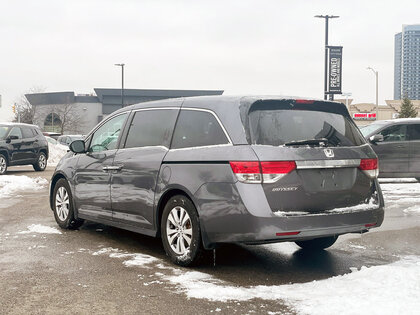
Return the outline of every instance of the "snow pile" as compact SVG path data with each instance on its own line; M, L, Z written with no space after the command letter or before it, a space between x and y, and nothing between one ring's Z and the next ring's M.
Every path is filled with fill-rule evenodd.
M45 226L44 226L40 224L33 224L27 227L28 230L26 231L17 232L19 233L17 234L41 233L39 234L62 234L60 231L53 227Z
M66 146L62 145L58 143L54 145L54 144L49 143L49 150L48 165L52 166L56 166L63 156L68 152L69 148Z
M420 214L420 206L416 205L417 206L413 206L405 209L402 211L407 214Z
M19 176L13 175L2 175L0 178L0 199L6 197L10 196L14 194L19 191L35 191L44 188L44 186L48 184L48 180L40 177L35 178L31 178L23 175Z
M284 301L298 312L304 314L361 314L367 311L372 314L417 314L420 307L420 256L408 256L399 261L389 265L368 267L362 267L360 271L354 268L352 273L323 280L306 283L271 286L240 287L231 285L210 275L197 271L183 272L178 271L176 275L165 278L175 285L190 298L204 299L223 302L230 301L243 301L257 298L265 300L277 300Z

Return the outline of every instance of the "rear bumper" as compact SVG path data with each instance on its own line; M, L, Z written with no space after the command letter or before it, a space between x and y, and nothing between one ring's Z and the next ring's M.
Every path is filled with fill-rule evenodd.
M382 224L384 217L384 206L381 193L379 188L380 200L380 207L373 209L369 209L351 212L296 215L292 216L278 216L274 215L267 203L261 186L236 183L232 185L226 185L224 191L228 191L231 198L223 200L216 198L212 200L199 198L200 192L194 197L198 197L200 225L201 225L204 246L209 249L214 247L218 243L234 243L259 244L310 239L320 237L350 233L363 233ZM284 235L289 232L294 232L294 235ZM207 194L210 187L204 188Z
M216 243L236 243L259 244L310 239L320 237L350 233L360 233L367 232L370 228L378 227L382 224L384 217L384 211L382 207L374 210L367 210L358 212L338 214L312 215L308 215L288 217L257 217L245 214L227 217L221 222L218 220L206 220L205 227L207 238L208 247ZM294 232L299 234L293 235L285 235L282 233Z

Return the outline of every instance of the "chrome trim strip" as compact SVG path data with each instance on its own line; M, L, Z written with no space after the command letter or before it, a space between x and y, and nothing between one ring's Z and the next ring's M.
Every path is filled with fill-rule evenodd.
M360 164L361 159L348 159L344 160L318 160L300 161L296 161L296 165L297 169L310 169L331 168L339 168L358 167Z

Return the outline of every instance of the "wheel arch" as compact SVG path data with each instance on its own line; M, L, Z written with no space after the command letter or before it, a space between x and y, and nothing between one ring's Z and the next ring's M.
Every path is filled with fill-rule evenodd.
M9 151L0 149L0 154L4 155L8 164L10 163L9 154L8 156L8 152Z
M197 205L192 195L186 188L177 186L176 187L172 187L168 189L161 195L157 204L156 211L156 227L157 237L161 236L160 230L161 226L161 222L163 211L164 208L168 200L172 197L176 195L182 195L189 199L193 204L197 210L197 214L199 217L199 213Z
M68 182L69 182L67 178L62 172L54 174L51 180L50 185L49 197L50 207L52 211L53 209L53 194L55 186L58 181L59 180L63 178L64 179Z

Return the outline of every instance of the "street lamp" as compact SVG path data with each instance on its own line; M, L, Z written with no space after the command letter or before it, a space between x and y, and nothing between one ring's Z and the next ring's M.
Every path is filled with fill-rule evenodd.
M325 62L324 81L324 100L327 100L328 91L327 93L328 87L327 79L328 71L328 25L329 19L338 18L339 18L339 16L329 15L316 15L313 17L320 18L324 18L325 20ZM332 98L333 100L333 95Z
M378 120L379 117L378 112L378 71L375 70L371 67L367 67L367 70L371 70L375 75L376 79L376 119Z
M119 63L121 64L115 64L115 66L120 66L122 71L122 80L121 97L121 104L123 108L124 106L124 68L125 64L123 63Z
M346 93L342 93L341 95L346 97L346 106L349 111L350 111L348 101L348 97L353 95L351 94L353 93L348 92Z

